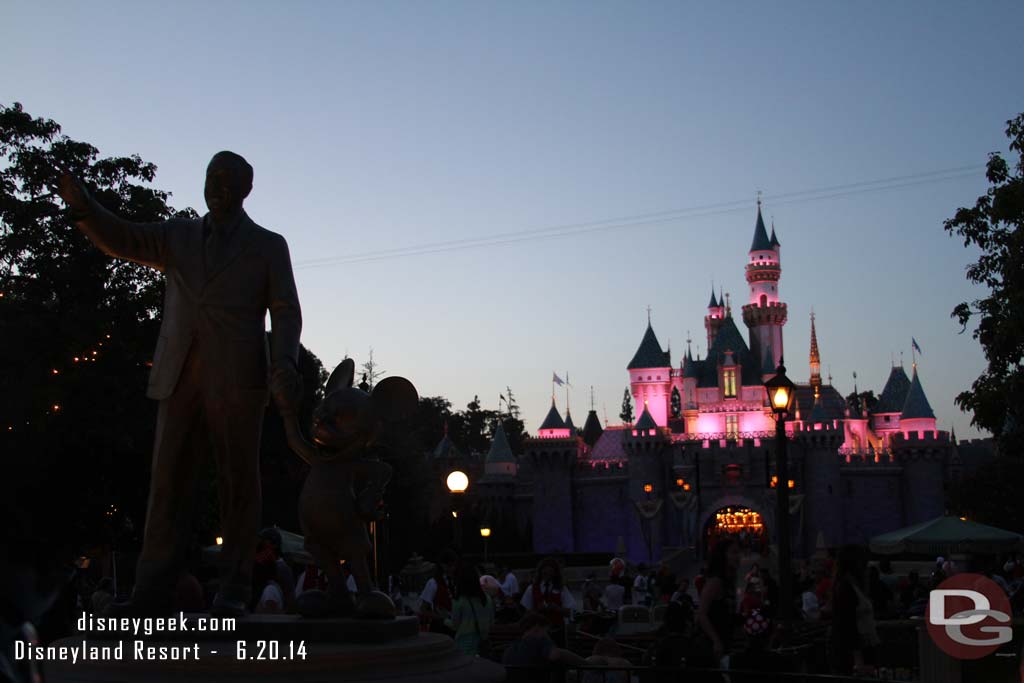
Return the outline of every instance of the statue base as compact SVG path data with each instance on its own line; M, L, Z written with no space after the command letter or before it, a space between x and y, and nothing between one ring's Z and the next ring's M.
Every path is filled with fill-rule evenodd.
M342 642L318 637L331 633L351 633L349 624L325 624L313 628L314 638L301 638L303 626L277 623L269 617L256 617L245 620L258 622L243 629L241 619L237 632L217 634L217 638L166 640L166 633L160 638L91 639L83 636L70 637L51 643L55 647L81 648L77 662L62 660L44 663L48 683L134 683L140 681L159 683L187 680L191 683L258 680L262 683L367 682L375 681L433 683L498 683L505 680L505 670L501 665L482 658L466 656L457 650L452 639L441 634L419 633L369 642ZM366 621L359 621L360 626L373 629ZM355 620L325 620L307 621L338 622Z

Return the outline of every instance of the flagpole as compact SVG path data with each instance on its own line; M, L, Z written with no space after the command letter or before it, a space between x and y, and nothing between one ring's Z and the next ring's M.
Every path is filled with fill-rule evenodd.
M568 415L570 411L569 405L569 389L570 385L569 378L569 374L566 370L565 386L566 398L566 415Z

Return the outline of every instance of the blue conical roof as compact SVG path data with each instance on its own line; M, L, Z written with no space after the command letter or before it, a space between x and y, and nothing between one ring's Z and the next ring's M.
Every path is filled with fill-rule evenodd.
M811 412L807 421L810 423L828 422L828 418L823 407L820 397L815 397L813 406Z
M628 369L671 367L668 353L662 349L649 322L641 342L633 358L627 366Z
M565 428L569 429L571 433L575 433L576 428L571 418L571 413L567 408L567 413L564 422Z
M557 409L553 399L551 408L548 413L540 428L541 430L554 429L565 429L565 424Z
M586 419L583 430L583 440L590 446L594 445L603 433L603 429L595 410L590 410Z
M776 249L781 246L781 245L776 235L774 224L772 226L770 241L771 246Z
M757 217L754 235L750 251L768 251L773 248L767 232L759 204L757 212Z
M489 464L496 463L515 463L516 461L501 422L498 420L489 451L486 457L485 463Z
M635 426L636 429L641 430L657 429L657 425L650 413L645 405L644 409Z
M903 407L900 419L903 420L917 418L929 418L934 419L935 415L926 397L919 379L916 367L914 367L912 380Z
M716 300L716 296L712 285L710 301L707 308L718 308L720 305L718 301Z
M901 413L911 384L902 366L893 366L888 379L879 398L875 413Z

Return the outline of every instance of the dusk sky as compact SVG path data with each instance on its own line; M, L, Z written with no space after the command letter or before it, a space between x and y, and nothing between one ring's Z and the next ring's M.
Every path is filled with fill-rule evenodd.
M1006 149L1005 121L1023 110L1024 8L1020 2L801 2L757 3L609 2L3 2L0 43L2 101L59 122L69 136L95 144L105 155L137 154L159 166L155 185L173 193L172 205L203 211L204 166L215 151L229 149L245 155L255 168L254 190L245 207L254 221L288 237L304 315L303 342L331 368L346 352L362 363L370 346L385 371L410 377L423 395L445 395L460 409L476 394L492 409L507 384L517 394L529 430L535 433L550 403L552 370L571 374L573 415L581 425L593 384L599 412L616 424L630 360L644 332L649 304L658 337L677 363L689 330L697 353L707 351L702 321L712 281L731 293L736 318L746 298L743 268L754 228L756 192L763 191L765 219L773 217L782 247L781 298L790 306L784 350L792 378L807 380L810 309L815 310L823 369L845 395L857 384L880 392L894 356L909 368L912 335L923 349L918 369L941 428L976 435L952 401L985 367L979 344L948 316L957 302L984 294L966 283L963 269L976 255L943 231L941 222L987 189L982 167L989 152ZM444 242L455 244L410 254L401 249Z

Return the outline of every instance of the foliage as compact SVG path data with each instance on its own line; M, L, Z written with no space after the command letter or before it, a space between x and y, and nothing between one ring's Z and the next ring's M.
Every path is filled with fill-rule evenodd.
M59 198L51 190L61 167L79 176L102 205L134 221L156 221L195 212L174 210L168 203L169 193L149 187L157 168L138 157L102 157L94 146L63 136L57 122L29 116L18 103L0 109L0 361L0 410L5 489L0 495L13 511L7 533L55 549L76 539L79 543L116 543L141 534L156 406L139 398L144 393L159 322L157 318L163 287L162 275L148 268L107 257L73 227Z
M990 153L986 173L990 186L986 194L978 198L973 207L959 208L953 217L943 223L946 231L963 239L964 245L977 247L982 253L967 269L968 280L989 290L986 297L957 305L952 314L965 328L973 321L977 322L972 334L981 344L988 364L983 374L977 378L970 389L959 394L955 400L961 408L973 414L972 424L992 432L997 438L1004 453L1021 456L1024 430L1024 364L1024 246L1024 113L1007 122L1006 133L1011 151L1018 155L1013 168L1000 153Z
M631 395L627 387L624 391L622 406L619 416L625 425L632 423L634 419Z

